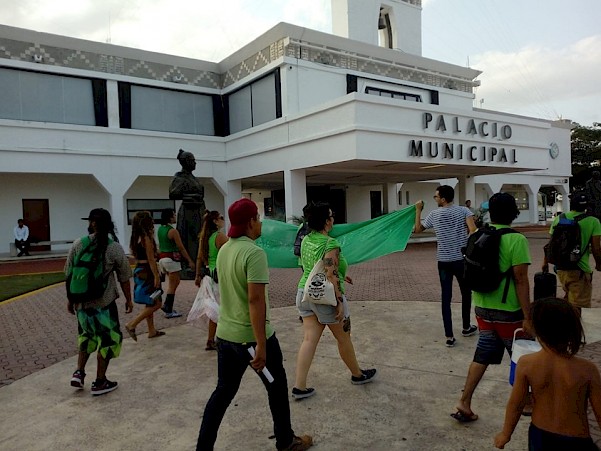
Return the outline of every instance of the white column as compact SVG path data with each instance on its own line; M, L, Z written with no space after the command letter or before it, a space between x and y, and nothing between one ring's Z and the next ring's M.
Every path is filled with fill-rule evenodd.
M489 198L494 194L500 192L503 185L503 181L492 180L488 180L482 183L486 188L488 192L488 196Z
M532 225L538 223L538 193L540 189L541 185L540 183L531 183L526 185L525 186L528 194L529 200L529 221Z
M126 193L138 177L129 173L125 167L121 166L113 167L109 173L95 174L96 178L109 195L110 201L110 212L117 231L120 243L126 252L128 252L128 245L130 232L130 228L127 223L125 199Z
M300 169L296 170L284 170L285 209L287 222L292 222L292 216L298 217L302 216L302 208L307 204L306 193L306 175L304 169Z
M229 222L228 210L232 203L242 198L241 187L241 180L227 180L227 189L224 195L224 199L225 205L224 209L225 229L225 234L229 228L230 223Z
M383 203L384 213L389 213L395 211L399 209L398 198L398 183L387 183L383 185Z
M473 176L469 175L465 176L458 176L458 183L455 195L455 205L464 205L466 200L472 200L472 206L476 205L475 204L475 181Z
M107 80L106 84L107 90L107 96L108 128L120 128L119 103L118 89L118 85L117 81Z

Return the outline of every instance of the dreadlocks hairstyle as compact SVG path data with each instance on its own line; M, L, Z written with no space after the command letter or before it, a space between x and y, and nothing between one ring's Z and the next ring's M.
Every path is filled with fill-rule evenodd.
M137 211L132 220L132 233L129 246L132 254L136 255L136 245L145 237L149 237L152 241L154 250L156 251L156 243L154 239L154 221L149 211ZM153 258L149 254L148 258Z
M207 211L203 218L203 224L201 230L199 234L199 252L201 257L201 261L204 265L208 265L209 251L209 238L214 232L218 230L218 225L214 222L218 220L223 216L217 211Z

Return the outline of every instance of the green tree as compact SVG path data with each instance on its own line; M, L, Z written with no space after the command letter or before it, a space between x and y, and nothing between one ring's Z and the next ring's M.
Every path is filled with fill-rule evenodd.
M571 132L572 177L570 180L570 188L573 189L578 186L584 186L585 182L590 178L593 169L601 170L599 166L601 163L601 123L595 123L591 126L582 126L576 123Z

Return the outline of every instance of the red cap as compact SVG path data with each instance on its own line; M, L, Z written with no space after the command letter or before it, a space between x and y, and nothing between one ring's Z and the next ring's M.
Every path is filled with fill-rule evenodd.
M230 223L230 227L228 231L228 237L237 238L246 234L247 227L251 219L256 218L258 214L258 207L253 201L243 198L233 203L228 210L228 215Z

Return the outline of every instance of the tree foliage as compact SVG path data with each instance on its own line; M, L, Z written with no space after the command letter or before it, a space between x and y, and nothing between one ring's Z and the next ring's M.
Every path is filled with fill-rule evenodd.
M593 126L582 126L576 123L571 133L572 177L570 181L571 190L578 186L584 186L585 183L591 176L593 169L599 170L601 162L601 123L593 123Z

